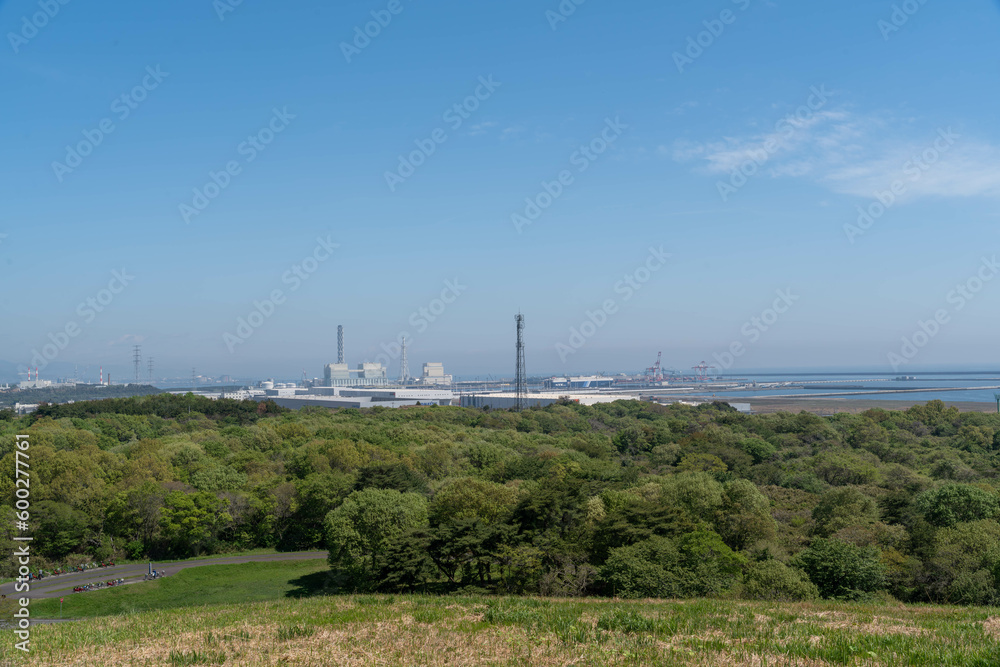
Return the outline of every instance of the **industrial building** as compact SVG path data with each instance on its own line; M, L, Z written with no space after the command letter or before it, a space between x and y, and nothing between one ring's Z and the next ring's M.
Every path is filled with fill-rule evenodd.
M19 382L19 389L32 389L51 388L55 385L52 381L35 379L36 380L29 380Z
M344 326L338 326L337 339L337 363L327 364L324 368L324 378L323 383L325 387L360 387L387 386L391 384L387 375L387 369L382 364L374 363L360 363L356 370L351 370L345 359L344 332Z
M610 388L614 386L615 382L614 378L602 376L580 376L576 377L553 377L544 381L545 388L554 389L568 388L573 389Z
M419 384L428 385L449 386L453 384L453 376L445 374L443 363L437 362L423 363L422 377L419 380Z
M557 392L529 393L521 399L523 407L543 407L566 400L583 405L592 405L600 403L609 403L620 400L641 400L640 395L573 393ZM488 394L470 394L461 396L460 403L462 407L478 408L505 409L516 408L518 404L518 397L512 393L490 393Z
M249 389L243 389L230 392L223 392L220 397L224 399L241 400L250 400L258 396L265 396L265 390Z
M357 370L350 370L348 364L343 363L327 364L324 369L324 383L326 387L380 386L388 386L390 382L387 376L387 370L382 364L374 363L365 363L359 364Z
M306 406L314 406L332 408L361 408L384 407L390 408L409 407L421 405L451 405L456 397L450 390L433 390L396 388L376 389L337 387L307 389L301 388L291 390L285 389L268 390L265 396L254 396L254 400L272 400L280 406L292 409L300 409Z

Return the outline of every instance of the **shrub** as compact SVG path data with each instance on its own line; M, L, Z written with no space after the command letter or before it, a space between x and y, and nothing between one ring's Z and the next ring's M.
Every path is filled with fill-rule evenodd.
M743 556L729 548L718 534L704 529L680 536L675 542L681 555L682 579L685 594L689 596L701 596L726 593L739 583L746 560Z
M755 464L759 464L770 459L777 452L777 448L773 445L765 440L758 438L749 438L740 442L740 448L746 453L751 456Z
M958 523L992 518L997 515L1000 505L996 496L977 487L964 484L947 484L942 487L925 492L918 497L915 504L917 511L921 513L928 522L939 527L951 527Z
M662 537L654 537L637 544L611 550L609 557L600 571L600 575L612 594L625 598L658 597L678 597L683 589L678 570L680 556L672 541Z
M860 547L837 540L820 538L814 541L812 545L793 559L793 565L803 568L824 598L849 599L862 599L867 594L883 589L886 584L885 566L881 563L879 550L873 547Z
M744 580L743 598L753 600L782 601L793 601L810 600L819 597L819 590L802 570L789 567L779 561L768 560L751 564L747 569Z
M684 456L677 466L681 471L690 472L720 473L728 471L728 466L716 455L705 453L692 453Z
M812 512L812 516L816 524L816 534L825 537L847 526L872 524L879 519L879 513L877 502L853 487L843 487L833 489L824 494L819 503Z
M744 549L761 540L774 539L776 532L776 525L771 513L770 502L757 488L752 482L743 479L725 483L722 503L716 523L717 530L728 546L738 550Z
M952 603L963 604L990 605L1000 601L1000 593L997 589L996 574L1000 572L1000 524L992 520L983 520L969 523L962 523L950 528L940 530L935 537L934 554L927 563L927 586L933 598Z
M730 549L715 532L699 530L672 540L662 537L654 537L630 546L612 549L600 572L601 578L612 594L626 598L651 597L695 597L727 592L739 582L742 569L746 562L744 557Z

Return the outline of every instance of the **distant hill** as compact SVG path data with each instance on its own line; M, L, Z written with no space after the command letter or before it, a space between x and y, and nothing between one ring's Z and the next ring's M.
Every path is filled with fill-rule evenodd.
M11 408L16 403L36 404L41 403L66 403L70 401L84 401L111 398L123 398L164 393L160 389L147 385L129 385L98 386L94 385L76 385L75 387L34 389L20 390L0 393L0 408Z

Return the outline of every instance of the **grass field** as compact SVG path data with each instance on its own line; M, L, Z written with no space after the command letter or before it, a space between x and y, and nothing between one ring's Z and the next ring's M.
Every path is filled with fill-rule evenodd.
M115 588L66 595L62 612L63 618L83 618L124 614L165 609L244 602L275 600L290 596L308 596L320 591L329 567L324 559L300 561L262 562L233 565L215 565L186 569L160 580L137 583ZM53 619L59 617L59 602L57 597L31 603L32 617L38 619Z
M727 665L731 666L828 665L945 665L986 667L1000 664L1000 615L992 609L921 606L878 606L836 603L769 604L717 600L673 601L552 600L474 597L366 596L285 597L309 592L294 584L277 600L170 609L112 616L84 622L32 627L32 654L25 656L13 649L13 637L5 631L0 651L1 665L248 665L518 665ZM165 605L174 598L159 592L159 604Z
M325 595L326 562L314 560L207 566L184 570L167 579L66 597L64 616L92 620L32 627L32 651L27 656L13 648L13 633L4 632L0 650L0 665L250 665L572 665L579 667L604 665L857 666L940 665L985 667L1000 665L1000 610L978 608L830 603L755 603L720 600L673 601L555 600L527 598ZM31 604L33 619L58 616L57 598Z

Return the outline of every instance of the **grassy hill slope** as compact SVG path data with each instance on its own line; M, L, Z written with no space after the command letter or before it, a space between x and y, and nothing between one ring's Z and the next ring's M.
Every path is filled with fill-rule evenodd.
M527 665L810 665L946 665L983 667L1000 664L1000 620L995 609L914 605L889 607L846 603L758 603L719 600L622 602L604 599L551 600L518 598L420 596L325 596L144 612L75 623L33 627L31 653L25 657L13 649L11 640L0 644L0 664L77 665Z

